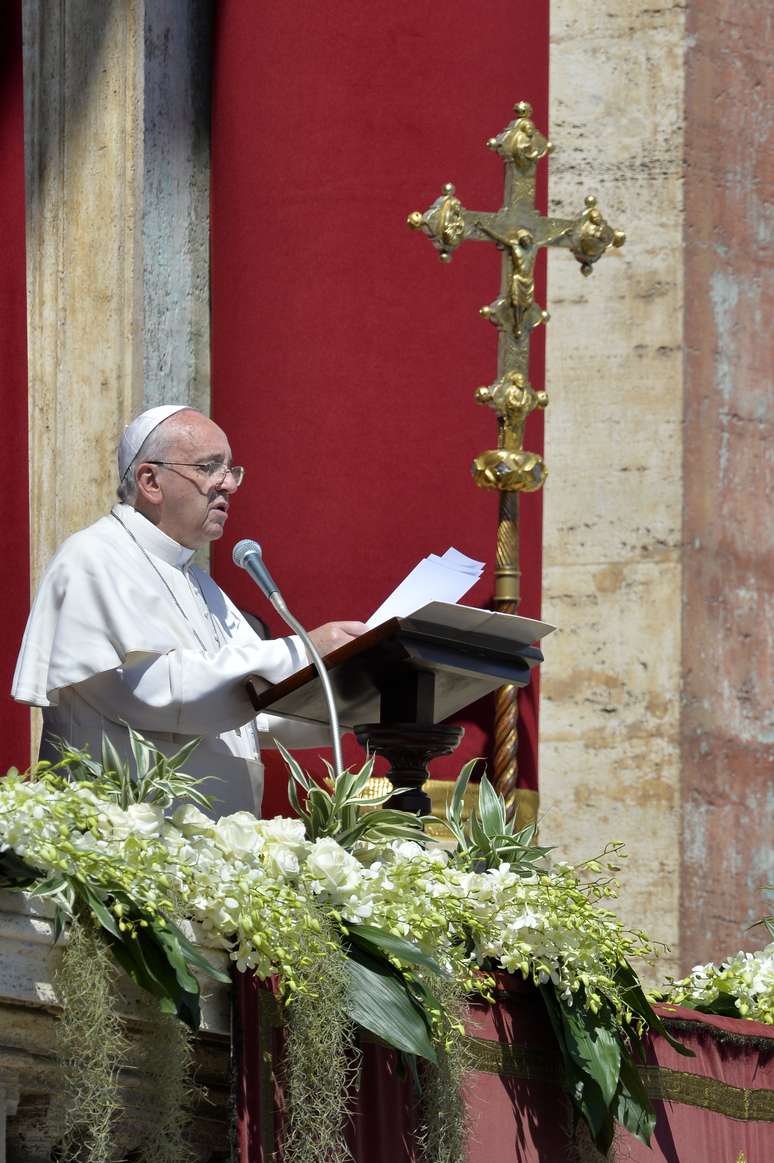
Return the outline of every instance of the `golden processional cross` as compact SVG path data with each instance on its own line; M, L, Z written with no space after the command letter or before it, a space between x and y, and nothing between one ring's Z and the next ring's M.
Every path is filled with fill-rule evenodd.
M480 311L498 330L498 374L494 384L476 389L475 400L494 409L497 417L498 448L481 453L473 462L472 474L478 487L499 490L500 502L495 574L495 605L498 610L515 614L520 600L519 537L519 493L540 490L548 473L542 457L523 448L524 430L528 415L536 408L545 408L549 399L544 391L534 391L527 378L531 332L550 317L534 299L534 266L540 247L557 246L568 248L581 265L581 274L590 275L594 264L609 247L622 247L626 235L608 226L591 195L585 198L585 209L575 220L543 217L535 207L535 177L538 162L554 149L531 120L532 108L527 102L514 105L515 118L499 135L486 142L505 162L505 191L503 208L493 213L466 210L449 183L427 211L409 214L407 225L428 235L443 261L449 261L457 247L466 240L493 242L503 253L500 295ZM497 790L503 794L510 815L514 813L516 797L517 689L506 685L496 693L495 715L494 777Z

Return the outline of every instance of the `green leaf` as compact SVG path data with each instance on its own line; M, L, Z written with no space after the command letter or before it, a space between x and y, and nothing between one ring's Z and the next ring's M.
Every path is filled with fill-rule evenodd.
M174 971L179 984L185 992L197 994L199 990L198 982L188 965L179 941L177 934L166 928L151 926L152 932L155 939L163 950L169 963Z
M455 782L451 802L447 811L447 816L457 822L461 823L465 794L473 771L480 760L476 758L466 762Z
M137 938L125 943L138 947L137 951L142 957L148 973L157 984L157 988L152 991L162 998L168 998L174 1005L176 1014L193 1030L197 1030L200 1023L199 990L198 982L188 969L176 942L163 936L164 931L150 927L137 929Z
M656 1117L648 1098L644 1085L635 1065L628 1056L624 1055L621 1062L620 1077L620 1085L613 1104L613 1114L616 1121L647 1146L650 1146L650 1140L655 1127Z
M740 1018L740 1012L736 1004L736 998L731 994L722 992L710 1002L695 1002L691 999L687 999L680 1004L703 1013L718 1016Z
M61 905L57 905L54 912L53 931L53 942L56 946L64 933L67 915L64 909Z
M472 846L475 855L479 856L483 859L488 859L490 852L489 838L480 821L476 813L469 818L469 827Z
M539 988L563 1058L566 1076L572 1101L576 1111L585 1121L596 1144L603 1154L607 1154L614 1135L614 1122L611 1110L604 1100L601 1089L593 1077L584 1068L582 1056L577 1053L572 1032L565 1021L567 1010L562 1004L552 985L548 984Z
M166 921L167 929L175 935L186 960L204 972L213 979L224 984L232 984L230 975L214 966L210 962L195 945L191 943L177 927L167 919Z
M307 797L307 808L310 818L313 838L316 838L325 832L331 822L332 817L330 796L322 789L315 785L310 790Z
M312 780L305 774L300 766L279 740L275 738L273 741L275 747L280 753L293 778L305 791L309 792L315 786Z
M353 945L349 952L347 962L350 978L350 986L347 1010L351 1019L397 1049L425 1058L433 1063L437 1061L432 1041L428 1019L412 998L398 973L385 963L370 957L362 950Z
M479 785L479 811L482 825L486 835L490 837L504 833L506 826L506 820L504 808L499 797L492 786L486 774L484 774Z
M125 766L115 747L107 734L103 732L102 739L102 767L105 774L111 772L120 778L123 774L125 770Z
M201 737L195 737L183 745L175 754L170 757L166 758L166 764L176 771L183 768L184 765L199 745L201 741Z
M287 789L289 801L297 817L303 821L305 825L305 830L309 833L310 821L308 813L302 809L299 801L295 781L289 779Z
M610 1026L604 1023L605 1007L596 1016L582 1005L565 1006L559 1001L565 1028L568 1049L573 1059L583 1072L589 1074L599 1087L605 1106L611 1104L618 1086L621 1062L621 1046L612 1027L612 1016L608 1015Z
M452 976L444 970L434 958L424 952L411 942L373 926L363 925L347 924L347 931L351 940L368 953L385 956L389 954L410 965L420 965L437 975L448 979Z
M76 894L81 896L87 906L103 928L122 943L124 938L118 927L117 921L105 903L90 887L87 883L79 881L74 883Z
M127 728L129 735L131 748L134 756L138 781L142 783L147 773L149 765L150 748L148 742L135 730L127 724Z
M647 1026L661 1034L674 1049L684 1056L691 1057L695 1056L694 1052L675 1039L668 1031L662 1020L647 1000L637 976L631 965L627 962L618 966L615 975L615 979L620 988L625 1003L636 1013L643 1018Z

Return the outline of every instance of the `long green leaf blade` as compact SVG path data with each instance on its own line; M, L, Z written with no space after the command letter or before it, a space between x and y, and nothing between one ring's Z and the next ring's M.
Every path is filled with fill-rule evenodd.
M346 928L351 939L368 953L383 956L389 954L410 965L420 965L439 976L449 978L450 976L433 957L425 953L411 942L373 926L348 924Z
M360 950L352 947L347 962L350 978L348 1013L355 1022L397 1049L425 1058L433 1063L437 1061L426 1018L411 998L398 976L382 963L375 961Z

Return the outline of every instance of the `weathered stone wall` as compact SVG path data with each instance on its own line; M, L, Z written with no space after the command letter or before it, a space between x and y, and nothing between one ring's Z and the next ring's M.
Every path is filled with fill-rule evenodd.
M682 488L682 64L685 13L680 5L648 10L617 0L600 10L569 0L552 3L550 134L557 150L550 163L550 209L565 214L579 211L584 194L593 192L610 223L627 231L626 247L605 257L586 281L566 253L550 255L547 372L546 446L550 477L545 490L544 617L563 628L549 644L542 675L541 778L542 837L573 859L594 855L608 839L624 840L630 858L623 872L622 916L676 948L678 941L679 839L679 712Z
M550 202L556 212L576 211L585 192L594 192L611 223L628 231L626 247L604 259L586 282L562 252L550 255L546 443L550 475L545 494L544 616L564 628L548 645L543 681L541 763L542 837L576 858L592 854L609 838L625 840L630 859L624 869L620 914L671 945L672 955L658 972L731 951L743 945L743 927L764 908L757 890L771 876L771 674L771 483L764 445L770 440L771 331L765 306L771 297L771 12L764 2L733 10L728 3L650 6L616 0L601 11L572 0L553 0L552 10Z
M721 951L761 945L765 932L741 933L765 911L760 887L774 880L774 537L774 330L771 323L774 295L774 14L767 0L737 6L727 0L693 0L688 9L686 74L684 507L683 706L682 739L683 821L682 936L691 960L706 960Z

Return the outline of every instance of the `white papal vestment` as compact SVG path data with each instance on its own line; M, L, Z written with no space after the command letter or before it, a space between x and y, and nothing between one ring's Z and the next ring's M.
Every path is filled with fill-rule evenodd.
M298 637L261 641L221 588L191 561L193 551L178 544L130 506L119 503L110 514L65 541L47 568L29 616L11 692L18 701L42 707L44 720L41 758L57 760L52 741L61 737L99 758L103 731L123 756L130 757L127 722L168 755L196 735L203 739L184 769L208 781L200 789L213 797L216 816L245 807L258 812L264 783L259 744L277 736L289 745L312 746L325 742L320 730L267 715L255 716L244 685L248 675L259 675L267 684L279 682L308 662Z

